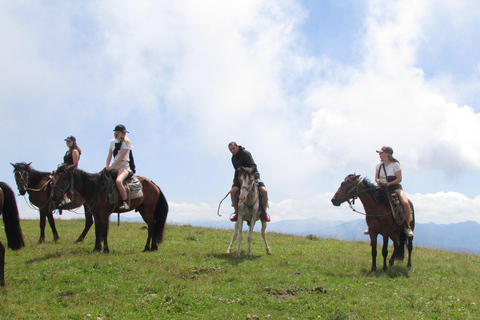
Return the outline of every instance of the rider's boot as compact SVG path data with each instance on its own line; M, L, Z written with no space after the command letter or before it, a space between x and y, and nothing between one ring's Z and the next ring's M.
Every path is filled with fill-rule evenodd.
M261 212L260 217L261 219L267 221L265 222L269 222L271 221L269 215L267 214L268 200L269 199L262 199L262 202L263 212Z
M236 211L232 214L234 214L233 217L230 218L230 221L234 222L238 220L238 211L235 205L236 204L231 203L233 204L231 205L234 209Z
M123 200L123 201L122 205L117 209L121 210L129 210L129 206L127 202L127 200Z

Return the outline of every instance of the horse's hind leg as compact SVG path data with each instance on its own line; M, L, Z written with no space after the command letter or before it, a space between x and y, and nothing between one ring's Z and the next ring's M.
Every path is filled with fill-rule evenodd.
M1 242L0 243L0 286L4 286L5 284L4 277L4 273L5 255L5 248Z
M57 231L56 228L55 223L52 212L48 212L47 214L46 212L46 216L48 220L50 227L51 227L54 239L54 243L55 242L59 240L59 236Z
M249 228L248 243L247 258L251 259L252 258L251 251L251 246L253 234L254 226L255 226L255 222L252 218L252 222L251 220Z
M408 238L407 240L408 256L407 268L411 268L411 254L413 247L413 238Z
M261 234L265 244L266 249L266 253L269 255L272 254L267 242L266 238L266 234L265 232L267 225L267 223L266 222L262 220L262 225Z

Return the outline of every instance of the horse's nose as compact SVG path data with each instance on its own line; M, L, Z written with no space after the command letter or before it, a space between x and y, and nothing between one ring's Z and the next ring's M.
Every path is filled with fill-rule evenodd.
M340 202L334 198L332 198L331 201L334 206L340 206Z

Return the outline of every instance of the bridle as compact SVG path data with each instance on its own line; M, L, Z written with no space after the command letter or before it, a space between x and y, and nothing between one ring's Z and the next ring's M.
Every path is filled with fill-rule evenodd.
M353 211L360 214L367 216L374 216L378 217L383 215L370 215L366 213L356 210L353 206L355 203L355 199L361 194L376 189L376 187L364 188L366 189L359 190L359 186L360 186L364 179L362 178L357 177L358 181L355 182L349 179L348 180L348 181L356 183L354 185L350 185L346 186L343 188L342 187L337 191L337 195L339 193L345 200L349 205L352 210ZM388 213L384 215L387 215L391 214L391 212L388 212ZM350 193L354 190L353 194ZM349 200L352 199L352 201Z

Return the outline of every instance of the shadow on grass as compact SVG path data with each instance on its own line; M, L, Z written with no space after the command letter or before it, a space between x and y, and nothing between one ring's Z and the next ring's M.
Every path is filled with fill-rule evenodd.
M246 252L241 251L241 255L239 259L235 257L236 251L228 254L226 253L221 254L215 253L210 256L214 257L214 258L223 260L232 265L236 266L247 261L252 261L260 259L263 256L259 255L252 255L252 258L247 258Z
M409 277L409 273L410 269L409 270L406 266L400 265L395 265L391 267L390 267L385 271L384 272L381 268L375 272L371 272L370 269L364 269L362 270L362 274L368 277L375 277L377 278L387 276L391 278L408 277Z
M26 261L26 264L31 264L37 262L44 261L61 257L63 255L59 252L57 252L55 253L47 254L47 255L40 257L32 259Z

